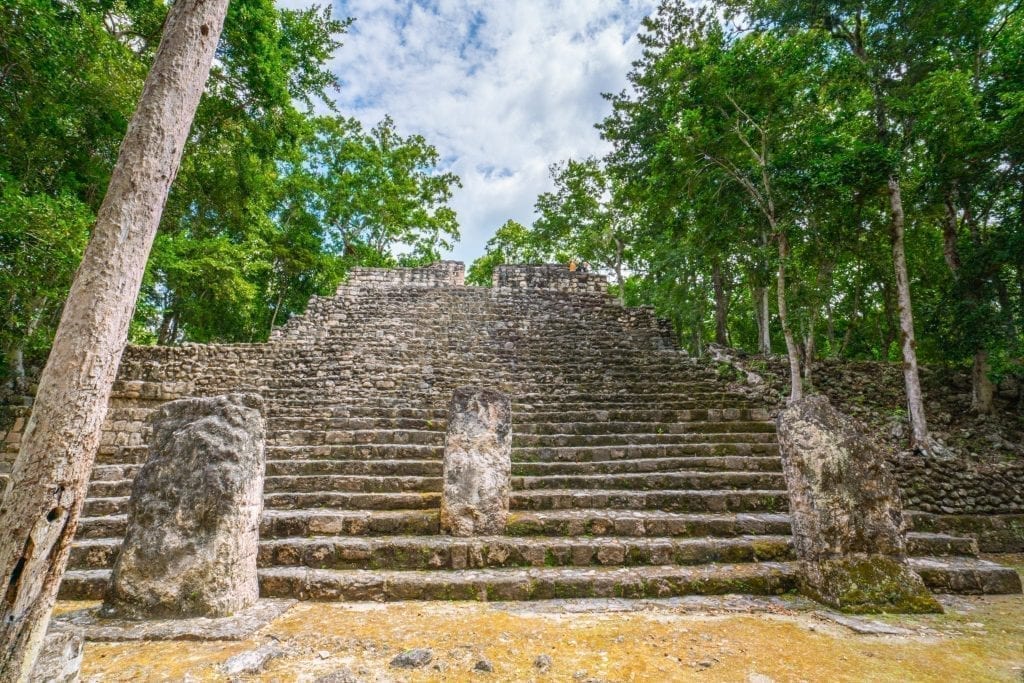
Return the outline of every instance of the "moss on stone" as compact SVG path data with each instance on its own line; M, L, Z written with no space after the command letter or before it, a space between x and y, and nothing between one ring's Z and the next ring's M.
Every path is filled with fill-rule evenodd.
M857 614L888 613L918 614L923 613L942 613L942 607L926 588L920 578L903 562L883 554L825 561L806 565L801 580L801 590L808 596L845 612Z

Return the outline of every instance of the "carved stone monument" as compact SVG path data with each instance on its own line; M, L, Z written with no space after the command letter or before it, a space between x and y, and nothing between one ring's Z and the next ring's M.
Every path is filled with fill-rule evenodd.
M443 468L443 489L440 516L441 531L454 536L492 535L504 533L508 516L511 481L511 403L509 397L495 390L471 387L463 387L455 390L449 410Z
M252 605L258 597L257 556L265 463L265 429L260 396L248 394L230 394L211 398L182 399L165 404L153 414L149 457L134 481L129 507L126 537L115 564L103 611L105 615L129 618L225 617Z
M802 591L824 603L852 612L942 612L941 608L906 562L905 529L898 487L888 468L883 450L858 424L832 407L825 396L814 395L789 406L778 417L778 434L789 495L795 550L802 564Z

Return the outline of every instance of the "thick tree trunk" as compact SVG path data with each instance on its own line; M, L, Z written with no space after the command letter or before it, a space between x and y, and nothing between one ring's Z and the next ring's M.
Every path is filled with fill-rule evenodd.
M800 352L789 321L786 294L786 285L785 266L789 252L788 240L784 232L778 231L779 265L777 275L777 299L780 323L784 334L790 366L791 392L788 401L791 404L800 400L803 396L802 376L800 361Z
M93 233L67 299L13 471L11 487L0 507L0 682L27 681L45 633L80 514L110 394L149 253L170 186L178 170L183 149L209 71L229 0L178 0L171 5L160 44L137 109L128 128Z
M911 438L910 447L927 452L933 446L928 429L918 368L909 279L904 244L904 215L900 181L894 176L889 176L888 187L891 211L891 241L896 284L903 368L910 423Z
M715 321L716 325L715 338L716 343L722 346L729 346L727 317L728 313L728 296L725 287L724 278L720 264L716 262L713 268L713 281L715 305Z

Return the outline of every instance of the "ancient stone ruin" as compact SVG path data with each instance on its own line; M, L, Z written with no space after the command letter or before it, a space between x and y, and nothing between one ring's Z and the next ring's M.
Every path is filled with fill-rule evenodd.
M644 308L625 308L607 294L605 278L556 266L501 266L490 289L463 285L463 264L447 262L421 269L355 269L332 297L317 298L263 344L130 347L124 355L81 524L61 593L65 598L102 598L128 527L129 497L153 439L148 416L172 399L249 392L261 395L266 415L266 467L257 566L261 596L351 600L450 599L530 599L564 597L661 597L700 593L776 594L797 589L801 577L775 423L766 403L737 389L710 364L680 352L668 326ZM450 404L459 387L488 387L511 398L510 506L503 531L483 526L469 537L442 534L441 507ZM974 538L911 530L906 537L907 562L933 591L980 592L1011 589L1016 573L980 558ZM18 427L7 436L10 453L17 447ZM912 527L919 514L911 509L906 518Z
M164 404L150 416L151 432L148 458L135 477L127 507L125 537L112 570L112 578L103 609L106 615L128 618L173 618L230 616L254 604L258 598L257 558L264 475L264 424L261 398L251 394L230 394L218 397L181 399Z
M508 517L511 485L511 406L508 396L494 390L465 387L455 390L449 412L442 473L443 485L440 512L441 532L455 536L499 535L504 533Z
M906 536L899 491L881 448L861 427L832 407L825 396L815 394L784 409L778 419L780 447L788 490L795 552L802 564L801 588L812 597L832 606L859 612L941 612L941 608L906 562Z

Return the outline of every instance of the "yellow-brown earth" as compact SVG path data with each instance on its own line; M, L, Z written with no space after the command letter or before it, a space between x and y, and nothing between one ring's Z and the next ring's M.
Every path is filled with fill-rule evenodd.
M355 680L380 681L748 681L762 683L769 681L1024 681L1024 596L948 598L944 615L880 618L876 620L908 629L903 635L860 635L809 610L802 601L752 605L750 610L738 612L726 602L650 603L639 609L616 611L626 603L519 603L515 604L439 603L347 604L300 603L248 640L239 642L189 642L89 643L86 647L82 679L100 681L226 681L219 667L232 655L253 649L275 638L287 654L271 661L261 674L240 680L315 681L319 676L347 669ZM411 671L389 668L389 661L403 649L430 648L435 656L427 668ZM542 675L533 664L542 653L551 657L552 667ZM481 658L491 662L492 674L472 671ZM80 609L85 603L61 603L60 610ZM1024 557L1012 558L1024 570Z

